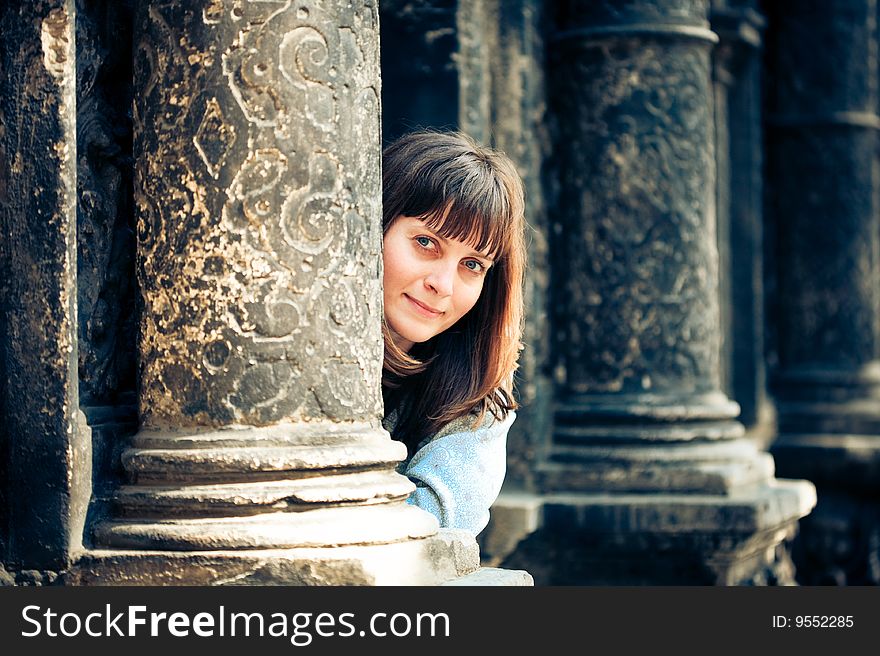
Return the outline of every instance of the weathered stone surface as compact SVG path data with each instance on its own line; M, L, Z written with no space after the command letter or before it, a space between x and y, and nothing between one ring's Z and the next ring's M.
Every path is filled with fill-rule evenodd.
M0 586L10 586L15 585L15 579L0 563Z
M543 496L539 494L503 491L493 505L488 525L478 537L482 564L486 566L495 566L513 551L522 540L535 531L543 524Z
M557 257L565 287L558 292L565 302L563 353L567 396L590 393L679 395L714 391L719 388L718 268L712 207L713 163L710 76L710 48L717 38L707 27L704 2L565 3L558 8L554 63L558 65L554 95L560 123L560 154L563 159L560 202L564 210L564 237Z
M445 550L452 558L459 576L463 576L476 570L480 565L479 547L471 534L466 531L454 529L441 529L437 537L443 542L437 541L438 545L445 544Z
M154 2L141 11L137 22L135 143L138 228L138 277L144 308L140 345L140 409L144 427L170 427L239 424L264 425L293 420L376 420L381 412L381 369L379 249L379 85L376 6L305 3L284 7L254 2L227 11L218 4Z
M539 478L547 491L612 489L724 493L734 486L771 479L773 466L742 437L744 427L734 420L740 408L721 391L718 255L714 209L713 92L710 82L710 51L719 38L708 29L706 2L560 3L555 14L554 60L560 67L554 83L562 171L560 194L563 223L558 253L564 287L562 361L564 368L550 459ZM579 464L583 473L574 481L568 463Z
M728 494L743 486L762 484L772 479L775 468L770 454L758 452L754 444L746 439L714 445L687 445L675 444L659 447L632 447L616 449L605 447L581 447L570 451L554 450L554 461L542 465L541 478L547 490L559 491L570 490L630 493L635 492ZM570 456L569 462L559 462L564 456Z
M500 562L503 567L514 569L527 566L537 585L695 585L794 584L793 572L783 543L794 537L797 529L797 519L808 513L815 503L815 490L809 482L778 481L766 486L746 488L726 497L711 495L550 495L545 497L540 528L520 543L516 550Z
M301 547L331 547L356 544L375 544L428 537L437 532L438 524L433 516L400 500L397 504L387 502L375 505L364 504L353 507L321 507L318 503L306 508L244 516L202 517L162 517L161 521L147 523L125 519L105 521L95 528L94 538L98 544L131 549L153 549L197 551L244 549L279 549Z
M73 0L42 0L28 3L5 3L0 11L0 29L4 36L0 50L0 219L0 394L0 444L4 453L4 526L11 527L5 541L4 559L18 567L48 569L65 567L80 548L91 479L88 428L78 408L76 278L76 125L74 7Z

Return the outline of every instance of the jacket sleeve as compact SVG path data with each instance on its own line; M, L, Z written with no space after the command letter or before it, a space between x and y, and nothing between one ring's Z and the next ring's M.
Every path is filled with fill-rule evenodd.
M489 522L489 509L499 494L506 471L506 440L509 429L515 418L515 412L510 412L504 421L495 421L474 430L455 432L435 438L419 450L410 461L404 472L417 486L407 502L434 514L444 528L464 529L477 536Z

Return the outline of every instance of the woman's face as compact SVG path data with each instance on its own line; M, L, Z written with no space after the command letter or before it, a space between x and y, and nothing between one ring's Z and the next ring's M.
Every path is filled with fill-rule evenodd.
M384 270L384 308L385 318L397 346L407 352L416 343L423 342L451 327L475 305L480 295L488 268L492 265L492 259L462 241L445 238L430 230L421 219L399 215L384 234L383 252Z

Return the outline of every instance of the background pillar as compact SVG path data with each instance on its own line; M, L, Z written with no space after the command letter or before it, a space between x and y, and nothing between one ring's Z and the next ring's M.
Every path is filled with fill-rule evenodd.
M563 378L558 388L553 445L538 475L544 495L544 525L503 562L509 567L527 563L537 583L626 584L729 584L791 581L789 562L779 547L815 502L810 483L775 481L772 458L743 437L737 406L721 390L713 106L709 56L718 37L708 29L708 2L569 2L557 4L552 41L551 92L559 126L561 239L552 259L564 286L553 293L564 301L561 318Z
M710 16L711 28L721 39L713 51L713 66L717 176L717 208L722 339L721 388L740 405L739 420L762 447L766 446L775 429L775 408L767 395L763 231L763 142L761 92L762 43L765 20L757 10L757 0L712 0Z
M507 471L502 492L493 505L489 525L479 537L484 563L495 563L536 525L539 502L535 495L535 468L547 443L552 424L551 339L548 316L550 281L548 254L550 224L545 183L548 177L546 160L550 152L550 138L547 124L544 55L545 4L532 0L494 1L459 4L457 15L459 49L456 59L459 72L459 126L468 134L505 152L517 166L525 188L528 260L524 297L526 307L524 345L516 378L517 397L521 405L507 438Z
M771 448L782 474L807 478L816 483L820 497L815 513L805 520L794 552L804 584L880 584L880 507L876 502L880 481L880 366L878 359L878 320L880 316L880 215L878 168L878 6L874 0L835 2L772 3L771 25L776 36L768 56L772 79L768 133L768 205L776 228L773 245L778 333L774 349L778 359L772 381L779 414L779 436ZM822 57L813 55L821 47Z

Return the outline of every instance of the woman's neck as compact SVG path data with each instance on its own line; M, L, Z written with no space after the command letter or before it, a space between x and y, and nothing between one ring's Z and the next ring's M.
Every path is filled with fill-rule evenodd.
M389 331L392 341L396 347L405 353L409 353L413 346L414 346L414 342L404 338L389 327Z

